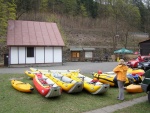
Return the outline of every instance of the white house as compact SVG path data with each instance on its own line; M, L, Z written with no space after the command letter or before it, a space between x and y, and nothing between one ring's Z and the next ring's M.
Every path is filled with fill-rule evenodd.
M7 45L9 48L8 60L8 64L10 67L15 66L35 65L49 65L58 63L62 63L62 50L64 46L64 43L60 33L56 24L57 23L41 22L31 21L13 20L9 20L8 22L7 41Z

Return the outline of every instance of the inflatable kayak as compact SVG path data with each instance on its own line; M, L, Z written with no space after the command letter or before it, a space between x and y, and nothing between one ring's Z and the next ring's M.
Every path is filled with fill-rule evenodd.
M80 73L76 74L77 75L73 74L72 74L71 78L77 81L83 81L84 83L84 89L92 94L102 94L106 92L107 92L108 88L109 90L110 85L108 84L104 84L98 81L100 80L96 79L93 79L87 76L85 76Z
M139 93L143 92L141 85L129 84L131 85L129 85L126 87L125 88L126 91L130 93Z
M39 73L45 74L50 72L44 71L30 71L26 70L25 73L27 76L33 79L35 76L35 74L41 74Z
M117 75L113 72L107 72L103 73L100 74L98 73L93 73L93 76L98 79L99 79L99 81L106 84L110 84L110 86L118 87L116 76ZM133 83L137 83L135 84L141 83L142 79L142 77L137 75L132 76L134 75L131 74L128 74L126 78L125 86L129 85Z
M21 81L15 80L11 80L11 85L17 90L21 92L31 92L35 89L28 83L25 83Z
M101 82L105 84L110 84L110 86L118 87L116 86L118 86L116 76L117 75L113 72L108 72L100 74L97 73L93 73L94 78L96 78ZM129 81L126 77L126 81L125 84L128 85L129 83Z
M83 82L81 81L76 81L66 76L64 76L61 74L57 72L52 72L49 74L45 74L45 75L56 83L56 84L62 88L62 90L66 91L68 93L74 93L81 92L83 89Z
M33 81L34 85L39 93L43 96L47 98L52 97L60 96L62 91L61 88L62 87L60 87L54 82L47 77L40 73L39 74L35 74L35 78L34 76Z
M145 72L143 69L136 69L128 68L128 69L127 73L130 74L134 75L138 74L139 76L143 76Z

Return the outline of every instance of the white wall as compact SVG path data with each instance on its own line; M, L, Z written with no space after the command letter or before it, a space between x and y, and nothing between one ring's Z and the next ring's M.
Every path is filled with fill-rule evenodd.
M25 64L40 63L61 63L62 61L62 48L60 47L35 47L34 50L34 57L27 57L27 51L26 47L11 47L10 50L10 64Z
M36 63L44 63L44 47L36 47L36 50L35 48L36 51L35 53L36 57L35 55L36 61Z
M12 57L10 59L10 64L18 64L18 47L11 47L10 51L11 50L10 54L12 54L8 56Z
M26 57L26 62L24 63L28 64L35 63L35 53L36 49L34 47L34 57L27 57L27 47L26 49L26 54L25 59Z
M54 62L62 62L62 52L61 47L54 47Z
M25 47L19 47L19 56L18 54L19 58L19 64L24 64L25 62Z
M54 60L53 55L53 47L45 47L45 63L53 63L53 58Z

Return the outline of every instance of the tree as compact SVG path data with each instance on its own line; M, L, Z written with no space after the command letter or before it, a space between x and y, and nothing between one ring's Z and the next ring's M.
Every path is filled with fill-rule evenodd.
M113 16L112 14L113 19L115 22L116 23L114 27L115 31L114 30L114 35L112 36L113 38L113 48L115 51L117 44L116 46L116 41L117 39L115 38L119 38L121 43L122 41L123 43L121 44L125 47L127 47L128 37L128 35L129 31L133 31L134 28L138 28L140 21L140 14L139 9L135 6L126 1L126 2L122 0L116 0L112 6L113 8Z
M8 0L10 1L5 0L4 2L4 0L0 0L0 36L5 36L6 34L7 24L9 19L15 19L16 17L15 12L16 14L16 9L15 11L16 5L14 4L14 0Z
M35 10L33 11L37 10L37 3L39 3L39 0L15 0L15 3L17 7L16 10L16 17L17 21L23 14L30 12L28 11L32 11Z
M7 6L8 8L7 13L8 19L12 19L12 20L16 19L16 5L14 1L14 0L9 1L11 2L7 2Z
M41 0L40 5L40 11L45 12L47 12L48 8L48 0Z
M63 6L64 10L63 8L65 14L74 15L75 14L76 2L75 0L62 0Z
M98 3L92 0L79 0L76 2L80 2L78 4L80 3L80 7L83 6L81 7L85 7L87 14L87 16L94 18L96 18L98 14Z
M150 1L148 0L144 0L145 6L146 4L146 8L147 10L145 12L145 32L149 33L149 39L150 37Z

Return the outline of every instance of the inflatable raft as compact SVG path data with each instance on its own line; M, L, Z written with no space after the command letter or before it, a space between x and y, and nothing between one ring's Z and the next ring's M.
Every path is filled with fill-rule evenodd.
M15 80L11 80L11 85L17 90L21 92L27 92L25 93L31 92L35 89L28 83L25 83L21 81Z
M139 93L143 92L141 85L131 84L126 87L125 88L126 91L130 93Z
M32 79L34 78L36 74L41 74L39 73L45 74L50 72L46 71L30 71L26 70L25 73L26 75Z
M66 91L68 93L74 93L81 92L83 89L83 82L81 81L76 81L66 76L64 76L61 74L57 72L52 72L48 74L45 74L46 76L52 80L59 86L63 89L62 90Z
M101 82L105 84L110 84L110 86L117 87L118 86L116 76L117 75L113 72L107 72L105 73L100 74L96 73L93 73L94 78L96 78ZM126 77L126 81L125 84L128 85L129 83L129 81Z
M34 85L39 93L43 96L47 98L52 97L60 96L62 91L61 87L60 87L54 82L47 77L40 73L39 74L35 74L35 78L34 76L33 81Z
M118 87L116 76L117 75L113 72L106 72L101 74L97 73L93 73L94 78L95 78L99 79L99 81L106 84L110 84L110 86L117 87ZM137 75L135 76L136 75L133 76L132 74L128 74L126 79L125 86L129 85L133 83L137 83L135 84L141 83L142 79L142 77Z
M138 74L139 76L143 76L145 72L143 69L136 69L128 68L128 69L127 73L130 74L134 75Z
M102 94L106 92L107 92L108 88L109 90L110 85L108 84L104 84L100 82L99 81L98 79L94 79L87 76L83 75L78 71L80 70L67 70L69 71L65 73L63 72L62 71L62 75L65 76L69 77L74 80L79 82L83 82L84 84L84 89L90 93L93 94Z
M107 92L108 88L109 90L110 85L108 84L104 84L98 81L100 80L96 79L93 79L89 77L83 75L79 73L78 74L74 75L76 74L72 74L71 78L77 81L83 81L84 83L84 89L91 93L92 94L102 94L106 92Z
M36 71L34 72L26 70L25 73L27 76L33 79L35 76L35 74L39 73L41 73Z

